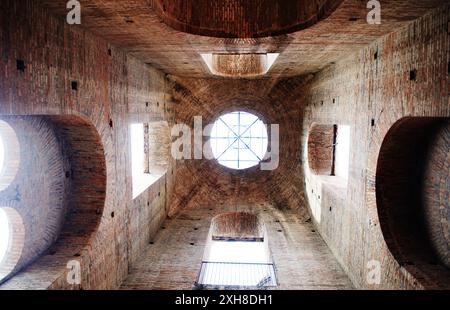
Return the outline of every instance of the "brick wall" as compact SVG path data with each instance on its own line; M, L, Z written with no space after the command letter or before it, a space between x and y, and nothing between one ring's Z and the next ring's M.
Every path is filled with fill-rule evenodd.
M395 260L384 239L378 214L376 194L376 172L381 146L390 128L399 120L407 116L450 117L448 64L449 60L449 5L444 5L407 26L376 41L368 47L346 59L342 60L318 73L304 89L304 96L301 100L305 106L302 137L303 159L307 158L306 144L310 127L313 123L351 125L350 176L344 197L321 179L313 175L305 164L306 194L310 208L319 206L313 218L322 235L357 287L375 289L449 288L448 272L438 279L418 270L415 276L404 264ZM372 260L380 261L382 268L381 285L369 285L366 279L369 269L365 267ZM445 210L449 209L448 200L440 206ZM437 183L433 195L440 191ZM445 193L445 185L441 185L441 193ZM399 218L398 225L406 219ZM439 158L447 161L441 154Z
M72 236L77 240L75 250L68 245L57 241L49 252L5 284L2 288L80 288L67 285L65 278L68 259L75 259L81 262L82 272L82 289L116 288L127 274L130 266L164 219L173 181L171 174L175 167L170 163L169 172L134 202L131 198L131 176L129 124L137 119L152 121L172 120L171 103L166 94L166 82L164 74L151 68L79 27L66 26L64 18L53 18L34 1L21 0L17 1L1 1L0 8L0 115L70 115L80 117L95 128L103 145L107 180L104 207L97 216L99 222L94 233L84 231L79 238L73 235L72 225L88 225L88 216L82 223L81 214L69 214L62 228L72 232L67 235L61 234L60 241ZM17 63L18 59L25 63L25 70L18 70ZM90 178L91 183L79 186L95 185L103 181ZM24 186L21 190L31 196L33 190ZM56 124L56 130L64 130L64 123ZM71 131L80 126L73 124Z
M157 0L152 2L152 6L156 8L159 15L165 23L179 31L207 36L233 38L249 38L273 36L301 30L313 25L318 21L328 16L341 4L343 0L325 0L293 1L257 0L230 0L221 2L204 0L189 1L171 0Z

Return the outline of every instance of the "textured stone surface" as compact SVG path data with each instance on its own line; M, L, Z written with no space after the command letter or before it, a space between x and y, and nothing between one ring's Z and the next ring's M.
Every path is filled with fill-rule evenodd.
M423 193L424 217L426 226L432 246L439 260L450 269L450 122L448 119L436 129L430 141L430 148L427 153L425 164L424 179L422 187Z
M450 278L450 273L440 263L446 263L446 256L448 252L448 243L441 244L446 238L442 223L448 219L444 216L449 207L448 200L436 204L433 200L448 192L447 184L441 184L439 174L448 175L448 170L437 170L430 164L434 162L429 160L429 156L439 156L440 165L447 165L448 146L437 141L447 138L441 134L448 121L439 118L406 117L394 124L384 139L378 160L376 184L377 205L381 228L388 248L399 264L415 276L420 278L423 273L430 281L445 282ZM446 151L439 151L442 147Z
M296 212L290 211L281 212L269 204L257 204L233 206L225 205L199 205L182 211L174 218L166 221L162 230L155 237L148 249L143 254L139 262L130 270L130 274L120 289L137 289L141 290L156 289L192 289L199 273L207 239L212 220L216 216L225 212L253 212L259 215L265 224L270 248L276 268L279 285L277 289L352 289L353 286L311 223L306 222L299 218Z
M74 155L79 155L87 175L75 174L73 182L80 182L78 188L84 193L94 190L106 180L97 178L89 169L103 167L89 157L101 152L105 161L104 171L107 178L105 201L91 200L85 196L80 196L71 202L78 205L80 211L69 214L59 239L48 252L1 287L12 288L106 289L117 288L128 273L128 268L148 244L148 240L158 229L166 214L166 193L171 193L173 164L169 163L168 173L133 202L131 198L131 169L129 124L135 122L172 121L170 98L166 99L166 81L164 75L80 28L67 26L63 20L53 18L35 1L0 1L0 115L73 115L82 119L93 127L104 149L97 147L88 154L74 153L70 161L75 160ZM55 129L73 135L70 144L87 145L90 136L83 132L83 124L55 120ZM80 287L68 285L66 278L68 261L73 259L81 262L82 282ZM17 63L18 59L25 63L25 70L18 70ZM31 188L22 188L24 195L33 195ZM94 211L94 221L87 215ZM72 89L73 82L77 82L77 90ZM98 211L95 204L100 204Z
M347 186L343 195L324 180L313 175L305 164L306 191L307 199L314 215L314 220L321 234L357 287L376 289L384 288L407 289L432 288L449 288L450 279L447 273L443 273L440 279L433 278L413 266L403 266L395 260L388 248L381 229L377 206L376 187L376 172L381 146L388 132L397 121L407 116L450 117L448 57L450 47L448 28L450 14L448 4L397 32L376 41L367 48L358 53L340 61L316 75L312 82L305 87L302 101L305 106L302 142L305 147L310 127L313 122L325 124L345 124L351 126L350 165L350 174ZM367 264L374 259L381 263L383 276L380 285L369 285L366 279L368 271ZM416 79L411 81L411 71L416 72ZM302 158L306 159L306 148Z
M356 288L387 289L449 288L448 276L443 271L438 279L411 265L398 262L387 245L387 238L381 229L376 190L376 174L379 154L387 133L397 121L406 116L449 117L449 1L383 1L383 24L376 26L366 25L366 1L347 0L327 19L303 31L288 35L258 39L218 39L179 33L162 23L144 0L116 1L109 0L81 1L83 9L82 27L65 24L66 1L5 0L0 3L0 115L49 115L56 132L68 142L67 151L96 135L105 160L104 167L98 166L106 175L106 191L102 200L77 197L82 211L68 213L59 238L48 251L6 283L2 288L66 289L157 288L191 288L196 278L206 236L212 217L222 212L252 209L263 216L269 230L275 262L279 266L280 288L350 288L349 278ZM267 124L280 124L280 165L275 171L261 171L256 167L245 172L229 170L212 161L202 160L168 161L166 173L145 192L133 201L131 188L130 123L167 123L169 128L175 123L193 124L194 116L203 116L204 125L213 122L221 115L235 110L248 111L260 116ZM316 176L308 168L307 148L308 134L313 123L351 125L350 177L347 183L332 177ZM283 52L266 79L212 79L199 53L250 53ZM104 186L105 179L90 171L94 163L89 152L69 153L69 163L80 165L72 185L85 193ZM73 258L82 264L82 282L79 287L66 283L67 262ZM382 276L380 285L368 285L366 264L373 260L381 262ZM438 150L446 144L437 138L429 163L436 163L446 152ZM172 218L154 239L168 213ZM445 185L432 185L433 189L445 194ZM447 217L444 203L441 220ZM440 241L446 232L437 232ZM148 64L173 75L168 76ZM75 118L59 119L64 114ZM332 251L331 255L318 232ZM428 172L439 169L430 165ZM78 229L86 224L90 229Z
M212 76L199 54L204 53L255 53L278 52L282 53L269 73L272 78L295 76L318 72L324 68L366 46L381 36L389 33L416 19L438 5L444 4L447 0L382 0L382 25L368 25L366 20L368 12L367 1L355 0L346 0L326 19L307 29L287 35L273 37L241 39L215 38L193 35L176 31L163 23L157 13L149 7L149 0L129 0L125 1L109 0L80 0L83 9L82 26L101 36L111 43L121 47L132 55L153 66L175 76L208 78ZM44 5L60 16L61 20L65 20L67 13L65 0L38 0ZM295 2L310 3L317 1L295 1ZM224 1L212 1L218 3Z
M297 136L301 129L300 112L300 106L295 101L300 97L301 85L306 84L307 78L297 78L293 79L277 81L267 80L232 80L190 79L174 79L173 83L175 106L175 116L178 121L193 126L194 116L201 116L205 125L214 123L219 117L229 112L238 111L246 111L260 117L267 124L280 124L279 151L280 156L278 169L264 171L258 166L242 171L232 170L218 164L216 160L185 160L179 162L174 195L171 204L171 215L181 208L206 204L227 203L233 204L240 203L269 203L280 209L298 209L299 215L303 218L309 218L302 196L298 190L302 185L300 157L301 153L300 140ZM205 136L204 142L208 141Z
M314 174L319 175L325 175L329 176L332 174L333 166L333 143L335 131L333 125L312 124L312 125L309 131L308 140L308 163L309 167Z
M232 0L220 1L198 0L193 1L169 0L155 0L153 6L164 22L176 30L205 36L232 38L250 38L280 35L304 29L327 17L343 0L302 0L298 1L268 0Z
M70 173L71 169L68 158L68 154L63 150L62 142L53 128L51 122L41 118L20 117L22 118L3 118L15 131L20 146L19 163L19 168L15 178L6 189L0 193L0 205L14 208L20 215L25 225L25 237L21 257L16 266L16 270L19 270L44 253L57 239L64 223L65 218L69 208L69 198L71 183L71 179L66 177L66 172Z

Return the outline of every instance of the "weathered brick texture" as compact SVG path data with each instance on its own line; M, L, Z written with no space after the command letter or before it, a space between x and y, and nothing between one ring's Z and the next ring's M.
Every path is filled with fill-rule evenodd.
M22 197L31 200L21 206L47 217L49 229L36 230L34 238L40 241L34 246L29 246L27 250L31 252L20 265L31 263L30 259L45 250L57 237L57 232L61 230L60 239L42 256L1 288L31 288L35 289L56 288L110 289L118 287L128 273L130 267L164 220L166 212L167 198L172 190L174 166L170 163L169 172L133 202L131 198L131 169L129 124L137 120L145 122L166 120L171 124L171 101L167 100L165 76L98 37L79 27L68 26L63 18L54 18L36 1L1 1L0 6L0 114L4 116L21 115L48 115L56 131L63 135L69 146L89 146L89 138L95 133L98 137L100 146L86 150L89 154L80 153L80 149L65 156L72 162L78 157L83 166L73 167L71 184L82 196L64 196L51 194L51 183L65 180L65 169L41 170L36 172L34 183L32 178L21 186ZM71 286L66 282L67 262L73 259L80 261L82 269L82 282L80 287ZM90 169L102 169L102 165L92 158L98 152L102 153L105 162L104 171L106 178L98 178ZM68 213L65 224L61 227L60 219L68 203L76 205L79 211ZM37 140L37 147L43 162L53 151ZM91 191L102 193L103 186L103 200L86 196ZM41 140L47 137L30 127L28 132L39 135ZM23 61L26 67L23 71L17 68L17 60ZM73 116L73 119L59 120L55 115ZM22 166L25 175L29 175L31 166ZM95 128L93 133L86 133L82 127ZM23 120L23 126L30 126L36 122ZM87 124L71 122L79 117ZM33 228L24 213L26 227ZM58 204L53 204L47 199L59 199ZM36 229L44 224L39 220L36 224ZM39 211L39 207L50 209L44 212ZM74 81L77 85L77 90L72 90ZM58 175L52 179L50 171ZM64 187L59 186L57 191L64 191ZM7 193L1 192L2 200ZM40 191L40 195L32 194Z
M380 206L377 202L377 168L381 148L388 132L397 121L405 117L450 117L448 62L450 45L448 27L450 13L448 3L394 33L377 40L367 48L323 70L305 88L301 102L305 106L302 139L304 160L307 155L306 143L311 123L330 124L346 124L351 126L350 167L350 177L343 196L336 187L331 187L320 178L313 175L305 164L306 191L310 208L320 232L357 287L376 289L387 289L449 288L450 281L447 270L441 268L440 277L434 277L414 266L396 260L388 247L381 227ZM433 199L448 194L448 183L442 183L448 175L448 151L443 134L434 139L429 165L425 193L433 192ZM366 278L368 272L367 263L373 260L380 261L382 268L382 281L380 285L369 285ZM414 194L412 187L397 186L394 179L388 180L388 186L405 196ZM445 198L439 204L441 215L433 215L433 222L442 220L450 206ZM383 170L386 175L392 176L400 167L386 165ZM442 174L433 172L438 157L443 169ZM391 219L396 226L409 221L406 217ZM415 145L406 150L410 154L403 154L408 158L420 149ZM446 235L438 230L433 231L443 241ZM414 135L423 132L421 127ZM396 151L396 158L403 155ZM414 177L412 173L403 177ZM418 161L422 167L425 161ZM404 138L399 141L407 142Z

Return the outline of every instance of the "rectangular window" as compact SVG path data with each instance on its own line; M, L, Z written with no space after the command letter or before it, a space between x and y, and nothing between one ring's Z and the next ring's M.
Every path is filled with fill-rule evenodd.
M137 198L141 194L153 184L160 176L151 174L150 172L149 153L150 147L148 135L149 129L149 125L141 124L132 124L130 129L131 133L131 138L132 182L133 199Z
M334 165L334 174L339 177L341 177L347 180L349 175L350 148L350 126L344 125L336 126L336 136L334 148L335 148Z

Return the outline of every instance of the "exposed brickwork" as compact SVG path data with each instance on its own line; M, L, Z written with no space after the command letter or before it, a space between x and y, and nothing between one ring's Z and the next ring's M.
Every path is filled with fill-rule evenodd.
M426 169L428 153L436 154L443 146L436 143L436 139L439 135L444 121L439 118L408 118L400 119L392 128L386 136L382 145L378 161L376 182L377 186L376 193L380 225L387 245L390 251L400 265L417 278L423 278L422 282L435 282L444 285L450 281L450 272L444 267L440 265L440 260L435 254L434 248L447 254L447 245L438 245L445 236L441 222L445 223L446 219L440 215L440 208L444 211L448 208L448 201L437 205L431 201L432 197L439 197L440 193L435 190L449 191L444 184L433 180L440 173L448 174L448 172L433 171L431 165ZM448 147L444 154L441 154L441 165L445 163L448 151ZM424 179L425 174L430 177Z
M333 125L312 124L312 125L309 131L308 142L308 161L309 167L314 174L319 175L326 175L330 176L332 172L333 158L333 138L335 130Z
M269 66L267 54L203 54L203 59L208 66L212 74L224 77L241 78L245 78L263 76L269 71Z
M14 208L20 215L25 225L25 237L22 253L15 270L19 270L37 258L55 242L62 228L69 206L69 198L71 183L71 179L66 177L65 173L71 171L69 161L63 149L62 144L53 128L51 123L44 119L38 117L32 118L28 117L17 117L9 118L2 118L14 129L20 146L19 168L14 180L0 195L1 205Z
M146 0L115 1L109 0L82 1L83 26L68 26L65 22L66 0L5 0L0 2L0 115L6 118L21 115L19 123L39 138L30 145L35 153L41 154L35 164L45 167L41 172L33 165L34 177L24 180L30 171L18 173L24 195L42 218L34 224L25 211L23 218L25 229L41 228L35 238L45 236L41 242L26 249L17 267L28 266L0 288L65 289L123 289L191 288L196 279L212 217L225 212L250 211L261 215L267 227L281 288L353 288L387 289L449 288L448 269L439 266L431 273L396 259L395 252L388 246L389 236L382 228L383 212L377 201L377 171L379 155L388 132L397 121L405 117L449 117L449 1L389 0L383 1L383 24L369 27L365 19L367 12L365 1L345 0L328 19L297 33L258 39L224 39L196 36L175 31L161 22ZM280 124L280 165L275 171L261 171L258 166L245 171L233 171L207 160L159 160L169 149L168 128L177 123L185 123L192 127L195 116L203 116L204 125L214 122L220 115L236 110L247 111L259 116L268 124ZM422 187L433 246L444 263L448 237L445 224L448 219L448 166L448 131L445 127L433 138L425 171L426 181ZM308 167L308 137L313 123L351 125L350 175L348 183L331 176L316 176ZM161 143L161 148L153 149L159 167L164 166L162 177L134 201L132 195L130 123L161 124L148 138ZM283 53L265 79L212 79L200 53ZM66 283L67 262L73 259L82 263L82 284L76 287ZM382 267L381 285L369 285L366 280L368 261L379 260ZM38 189L45 193L37 203L31 201ZM16 205L11 202L0 205L20 209L26 205ZM0 195L14 196L11 187ZM433 8L433 13L415 20ZM148 64L173 75L168 76ZM53 209L47 207L57 200Z
M263 240L264 236L264 224L258 215L244 212L230 212L221 214L213 218L211 226L212 234L212 239L229 240Z
M426 222L426 226L432 246L439 260L450 269L450 171L450 121L448 120L437 128L430 142L430 148L427 153L423 185L423 190L425 214L424 218Z
M72 184L80 182L76 187L86 195L71 202L78 205L79 211L68 215L59 240L50 248L49 252L5 284L1 288L72 288L95 289L118 287L127 274L130 266L142 251L165 218L167 199L173 183L171 172L174 168L170 162L169 172L134 202L131 198L131 174L129 124L140 119L147 122L167 120L171 122L171 102L166 99L166 83L164 75L80 28L67 26L63 19L55 19L35 1L22 0L18 1L1 1L0 60L0 115L76 115L91 125L84 127L83 123L66 120L51 119L56 129L61 131L61 135L73 133L72 137L67 138L69 146L83 145L89 148L89 138L96 134L103 148L85 149L88 153L75 153L84 166L74 169ZM104 171L107 178L105 201L88 198L90 191L96 191L106 179L98 179L95 173L88 174L90 168L102 169L102 165L92 158L97 152L101 152L105 161ZM82 287L73 287L67 284L66 278L68 258L80 261L82 269ZM24 61L25 67L23 71L17 69L17 59ZM24 196L34 197L29 187L22 190ZM77 83L77 90L72 90L72 81ZM91 222L90 211L95 213L95 219ZM74 156L69 156L69 162L75 163ZM41 150L44 155L47 151L42 144ZM61 195L54 195L52 199L61 199ZM57 236L52 235L46 244ZM40 249L44 250L45 246L40 244ZM92 127L94 131L85 131ZM65 178L65 169L61 175Z
M352 289L353 286L311 223L304 222L295 211L280 212L277 208L266 204L236 205L225 205L198 205L192 208L183 210L176 217L165 222L164 227L156 236L140 260L130 271L130 275L124 282L121 289L137 289L141 290L156 289L192 289L199 273L212 220L217 215L227 212L247 212L259 214L267 230L269 245L277 271L279 286L275 289Z
M264 203L268 201L280 209L298 209L301 216L306 219L309 217L301 195L298 191L303 181L301 177L301 164L299 160L301 153L300 141L297 137L301 127L299 120L300 114L300 106L296 105L294 100L301 95L298 91L308 78L298 78L294 79L278 81L264 80L232 80L174 79L174 88L175 114L178 121L193 126L194 116L202 116L204 125L214 123L221 115L234 111L247 111L262 118L266 124L280 124L280 158L279 167L272 171L263 171L257 166L244 171L238 171L226 168L218 164L216 160L186 160L179 163L175 193L172 203L171 214L182 208L205 204L238 203Z
M167 73L178 76L207 78L212 76L199 54L206 53L254 53L277 52L282 53L268 75L273 78L288 77L318 72L329 65L371 43L377 38L393 31L416 19L438 5L443 4L447 0L382 0L382 25L368 25L366 20L368 12L367 1L355 0L345 0L329 17L306 29L287 35L273 37L242 39L216 38L187 34L174 30L162 22L156 11L151 9L148 0L129 0L125 1L109 0L80 0L83 10L82 25L111 43L121 47L143 61ZM48 7L65 20L67 13L66 0L39 0L38 2ZM215 4L239 0L215 1L209 1ZM319 1L293 1L308 4ZM292 1L277 1L283 4ZM202 18L207 18L203 13Z
M329 15L343 0L336 0L289 1L277 0L232 0L220 1L198 0L192 1L170 0L155 0L153 6L166 24L180 31L206 36L232 38L249 38L273 36L301 30L310 26Z
M325 240L344 267L357 287L376 289L389 288L436 288L449 287L448 277L444 276L440 281L434 281L421 272L420 277L415 277L395 260L387 246L380 225L376 200L376 170L381 146L389 130L399 119L409 116L449 117L450 113L448 64L449 60L449 42L448 25L450 13L448 4L432 13L414 22L405 28L376 41L366 49L346 59L340 61L318 74L310 84L305 88L303 101L306 106L304 117L302 142L305 147L310 127L313 122L327 124L351 124L350 173L346 194L342 195L332 189L321 179L311 174L305 165L306 188L309 204L320 208L313 213L315 222ZM369 285L366 280L367 263L372 260L377 260L381 262L383 273L381 285ZM410 72L416 70L416 81L410 79ZM307 153L304 148L304 160Z

